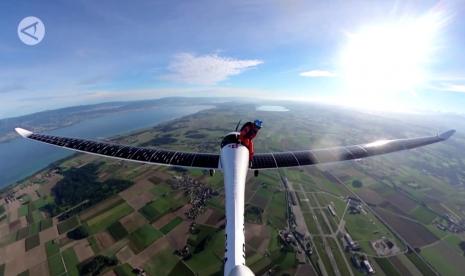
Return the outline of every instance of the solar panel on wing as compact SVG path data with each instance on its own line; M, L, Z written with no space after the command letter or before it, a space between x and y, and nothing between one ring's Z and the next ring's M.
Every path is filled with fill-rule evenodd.
M405 139L375 141L373 143L313 150L256 154L253 157L251 169L265 169L281 167L290 167L357 159L365 157L397 151L419 147L448 139L455 131L451 130L440 135L435 136ZM178 166L187 166L203 168L218 168L220 157L218 154L180 152L167 150L129 146L72 138L38 134L21 129L16 130L24 137L46 143L76 150L114 157L150 163L162 164Z

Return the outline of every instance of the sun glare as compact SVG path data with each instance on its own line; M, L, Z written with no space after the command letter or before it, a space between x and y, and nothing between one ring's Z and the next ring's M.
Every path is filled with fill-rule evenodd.
M428 64L435 46L435 38L441 24L440 14L431 13L423 17L406 19L393 23L363 28L357 33L348 34L348 42L342 53L341 62L341 70L344 83L344 93L348 101L360 106L385 109L393 109L393 100L401 93L415 92L415 88L424 83L428 76Z

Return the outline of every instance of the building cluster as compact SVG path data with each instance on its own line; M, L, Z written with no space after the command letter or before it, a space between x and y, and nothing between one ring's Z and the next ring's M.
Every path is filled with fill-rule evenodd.
M436 222L436 227L441 230L444 231L448 231L452 233L456 233L463 232L465 228L463 225L452 216L448 214L445 214L444 217L446 219L438 222Z
M185 213L186 217L190 219L195 220L205 209L206 204L208 200L214 196L217 196L219 193L210 187L199 181L194 179L186 174L181 177L176 177L176 180L171 183L172 188L178 190L183 190L189 198L189 202L191 206Z
M297 261L301 264L307 263L307 259L313 254L312 244L309 236L302 233L299 228L299 224L306 224L302 221L297 223L297 218L294 212L295 209L300 208L298 204L297 196L295 192L289 190L288 181L286 177L282 178L284 186L286 190L286 204L288 227L285 229L278 232L281 240L284 245L292 248L296 253ZM270 270L268 275L274 275Z
M377 240L371 241L371 244L373 248L379 256L386 256L398 254L400 250L392 241L385 237L382 238Z
M15 191L11 190L10 192L3 197L5 203L8 204L15 201L16 199L15 195L16 193Z
M186 245L180 250L175 250L174 254L180 257L184 260L186 260L193 256L192 255L191 251L188 245Z
M55 175L61 175L63 171L60 167L54 167L54 168L47 171L43 174L43 177L48 178L50 178Z
M366 256L357 254L353 254L351 257L351 261L354 267L361 271L365 271L368 274L375 274L375 271L372 265Z
M433 223L439 230L446 231L453 233L460 233L465 231L465 220L459 220L455 217L449 213L445 213L445 214L441 216L441 218L436 219Z
M52 169L47 170L43 173L37 175L32 178L32 183L37 182L43 182L46 178L50 178L54 175L58 174L62 174L62 169L59 167L55 167ZM11 203L17 200L18 200L23 204L27 203L23 197L26 194L22 194L18 196L16 196L16 191L13 189L9 189L6 195L0 196L0 200L3 200L7 204ZM34 192L36 193L39 198L40 196L39 191L37 190ZM31 185L30 181L25 183L28 183L25 185Z
M347 198L348 206L348 212L351 214L359 214L363 212L363 207L362 202L357 198L353 197L349 197Z
M292 205L295 206L297 206L297 197L295 191L288 191L288 195Z
M286 230L279 230L278 233L280 238L283 243L292 247L297 247L297 241L293 234L292 233Z
M143 268L135 267L137 268L132 269L132 273L135 275L140 276L146 276L147 274Z
M344 247L345 247L347 251L358 251L361 249L358 243L359 242L354 241L348 232L345 232L343 235L343 241Z
M306 263L306 256L310 256L313 252L311 242L309 237L303 235L297 231L289 231L288 229L284 229L279 231L278 232L279 237L283 245L281 249L288 248L292 248L297 254L296 256L299 263Z
M361 248L358 242L354 241L348 232L344 232L342 238L343 244L347 252L348 251L351 255L351 261L354 267L360 271L364 271L368 274L374 274L375 272L372 265L366 256L367 255L362 255L360 252Z
M29 202L30 201L30 197L26 194L21 194L18 196L16 196L16 192L14 191L10 191L9 193L4 196L3 197L4 202L7 204L11 203L15 201L19 201L21 204L25 204Z

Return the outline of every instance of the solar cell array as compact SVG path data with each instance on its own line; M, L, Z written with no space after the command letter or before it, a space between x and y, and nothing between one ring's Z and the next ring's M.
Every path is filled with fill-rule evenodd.
M358 159L370 156L382 154L414 148L442 141L448 138L436 136L418 138L391 140L382 144L374 146L368 144L312 150L274 153L255 154L252 163L252 169L260 169L301 166L349 160Z
M356 159L403 150L414 148L434 143L448 139L455 131L451 130L440 135L436 136L407 139L392 140L376 143L312 150L274 153L255 154L252 161L252 165L251 169L263 169L285 167L290 167L310 165ZM34 133L26 137L31 139L58 146L80 151L111 157L150 163L189 167L206 168L210 169L219 167L220 156L216 154L181 152L152 148L148 148L129 146L72 138L38 134Z
M138 147L121 145L110 143L98 142L82 139L69 138L56 136L37 134L33 133L28 138L50 144L79 151L91 153L111 157L125 159L149 163L162 164L178 166L205 168L218 168L219 160L219 155L215 154L199 153L180 152L150 148Z

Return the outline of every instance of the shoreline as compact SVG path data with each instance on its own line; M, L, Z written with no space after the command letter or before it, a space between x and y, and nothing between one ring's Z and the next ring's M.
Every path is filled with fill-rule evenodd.
M0 188L0 194L4 193L9 190L23 184L27 181L34 176L52 168L63 162L73 158L80 154L86 154L84 153L80 153L69 150L69 152L74 153L67 156L59 159L48 164L43 168L36 171L26 176L15 182L6 185ZM154 125L118 134L105 138L105 140L117 142L113 140L121 139L143 132L155 127L158 127L171 122L175 120L183 118L187 116L191 116L203 111L212 109L218 107L215 105L198 105L200 106L204 106L205 108L190 114L184 115L179 117L175 117L155 124ZM10 142L16 139L25 139L23 138L19 137L9 141ZM55 130L62 128L55 128ZM65 127L71 126L70 124ZM7 141L3 143L8 143Z

